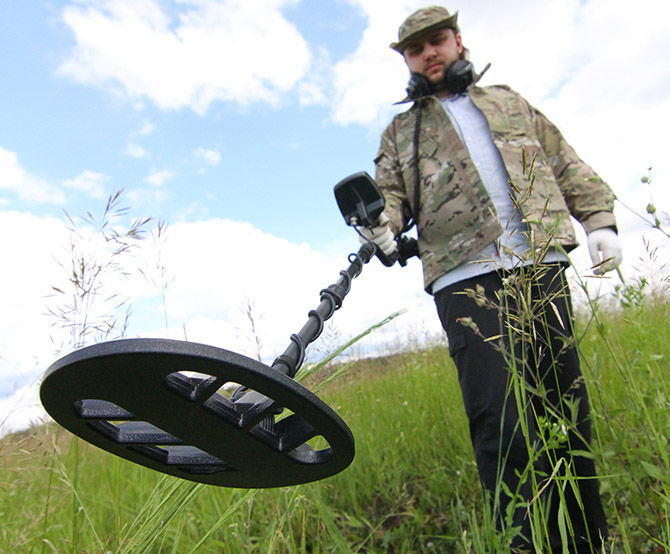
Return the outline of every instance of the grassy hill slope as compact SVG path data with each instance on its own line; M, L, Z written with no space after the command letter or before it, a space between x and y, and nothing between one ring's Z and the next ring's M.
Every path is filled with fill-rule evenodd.
M345 472L321 482L275 490L249 491L207 487L166 477L96 449L51 425L7 437L0 444L0 552L191 552L494 552L496 539L485 514L455 371L445 346L358 363L319 393L348 423L356 438L356 459ZM670 543L670 464L668 458L670 430L670 348L669 303L662 298L599 313L595 321L583 316L581 350L593 407L596 443L594 449L613 537L625 553L666 552Z

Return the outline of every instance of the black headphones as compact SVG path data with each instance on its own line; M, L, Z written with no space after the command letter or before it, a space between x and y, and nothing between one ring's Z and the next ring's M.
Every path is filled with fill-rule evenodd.
M440 85L434 86L425 75L418 73L412 73L408 85L406 89L408 97L413 100L433 94L437 90L445 88L453 94L459 94L465 91L469 85L473 83L475 79L475 72L473 64L467 60L462 59L458 59L445 69L443 77Z

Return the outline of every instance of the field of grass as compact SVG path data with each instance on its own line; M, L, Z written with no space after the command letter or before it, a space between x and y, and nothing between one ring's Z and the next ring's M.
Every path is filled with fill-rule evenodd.
M348 423L356 438L356 459L347 470L324 481L295 487L252 491L203 486L167 477L107 454L50 425L4 438L0 443L0 552L225 552L337 552L495 552L492 526L486 517L455 370L444 345L431 349L358 362L319 393ZM596 460L602 480L601 488L615 545L626 553L670 552L670 375L666 367L670 358L670 304L666 298L650 298L580 317L581 352L593 410Z

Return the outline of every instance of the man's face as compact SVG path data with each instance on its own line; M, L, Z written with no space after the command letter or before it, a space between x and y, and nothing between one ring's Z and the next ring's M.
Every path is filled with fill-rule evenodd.
M445 69L458 59L463 50L461 35L450 29L441 29L419 37L405 48L403 55L410 72L424 74L433 85L439 84L444 74Z

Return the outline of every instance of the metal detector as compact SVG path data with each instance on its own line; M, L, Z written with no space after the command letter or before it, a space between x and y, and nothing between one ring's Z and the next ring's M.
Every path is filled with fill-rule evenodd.
M133 339L104 342L78 350L56 361L46 372L40 390L41 403L55 421L79 437L111 453L154 470L192 481L227 487L262 488L300 484L328 477L345 469L354 459L354 437L345 422L327 405L293 378L304 360L306 347L321 334L324 324L342 304L352 282L375 253L374 244L368 242L348 258L350 264L337 281L320 292L320 303L297 334L291 335L289 347L270 366L236 353L208 345L165 339ZM341 181L335 188L336 199L347 224L372 226L384 209L384 199L367 173L357 173ZM231 396L226 392L228 384L239 386Z

